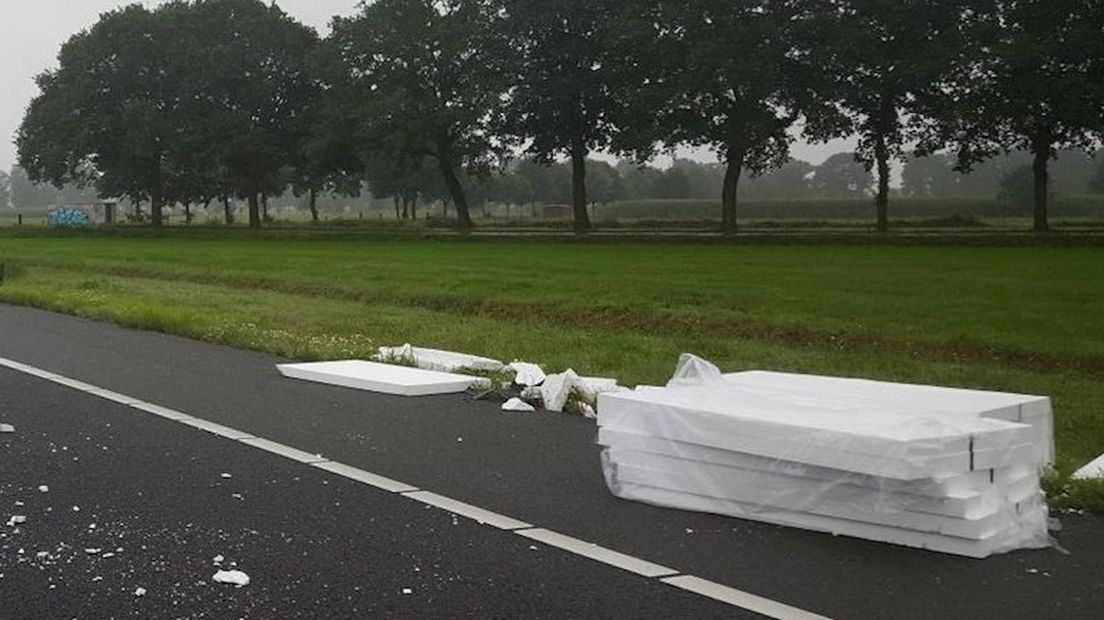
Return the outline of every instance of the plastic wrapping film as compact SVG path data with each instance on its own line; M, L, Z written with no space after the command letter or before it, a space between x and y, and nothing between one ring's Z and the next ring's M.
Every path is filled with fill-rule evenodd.
M1041 397L761 372L724 375L706 360L686 355L666 388L642 387L631 393L601 394L598 408L604 474L610 490L619 497L668 507L715 513L975 557L1048 545L1047 511L1038 476L1053 454L1050 400Z

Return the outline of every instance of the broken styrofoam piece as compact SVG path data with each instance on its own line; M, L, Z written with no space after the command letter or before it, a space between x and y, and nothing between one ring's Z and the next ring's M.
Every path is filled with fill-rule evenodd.
M505 366L503 362L489 358L443 350L415 347L408 343L400 347L380 347L379 352L380 361L409 361L420 369L444 372L454 372L460 370L469 370L487 372L500 372Z
M1100 479L1104 479L1104 455L1101 456L1078 470L1071 477L1076 480Z
M541 389L539 386L531 386L523 388L520 392L520 398L525 401L531 403L538 403L543 401L543 397Z
M0 433L15 433L15 426L8 424L0 424Z
M458 393L463 392L480 382L481 378L365 361L346 361L279 365L278 369L285 377L361 390L404 396L419 396Z
M569 369L563 373L548 375L541 386L542 397L545 409L555 412L562 412L568 401L574 389L586 387L581 378L573 370Z
M532 412L536 411L535 407L524 401L519 398L511 398L502 405L502 410L516 412Z
M520 386L527 387L534 387L542 385L545 381L547 376L541 367L535 364L524 362L515 361L506 368L517 373L514 382L514 383Z
M217 583L233 585L240 587L248 586L251 581L250 577L244 572L237 570L227 571L219 570L213 575L212 580Z

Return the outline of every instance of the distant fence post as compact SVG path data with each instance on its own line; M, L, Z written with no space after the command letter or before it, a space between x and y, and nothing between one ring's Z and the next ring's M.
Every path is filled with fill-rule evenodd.
M22 213L18 213L20 214L17 214L17 226L22 226L23 222L23 217Z

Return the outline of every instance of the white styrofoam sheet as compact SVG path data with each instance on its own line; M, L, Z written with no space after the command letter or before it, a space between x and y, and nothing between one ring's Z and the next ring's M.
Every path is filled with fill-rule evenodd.
M468 376L358 360L344 361L278 365L278 369L284 377L380 393L404 396L419 396L458 393L469 389L480 378Z
M937 478L905 479L881 477L844 470L829 468L730 451L678 441L657 438L646 435L599 428L598 445L623 450L678 458L693 461L757 471L775 471L829 483L848 481L893 492L940 497L960 497L983 491L995 482L1007 484L1036 473L1033 465L1025 458L1018 464L1008 468L977 470L962 474L943 476ZM969 454L961 454L959 458L968 460Z
M994 451L993 463L1013 458L1015 449L1030 441L1030 426L997 420L940 414L918 416L898 415L884 407L825 410L817 403L797 404L762 395L749 394L736 388L710 388L648 389L627 393L602 394L599 398L599 423L601 427L812 465L900 479L916 479L973 471L978 452Z
M1049 546L1046 506L1041 503L1024 503L1018 512L1006 514L1006 524L990 537L982 540L972 540L893 527L792 511L765 511L739 502L705 497L638 484L623 483L613 490L614 494L624 499L665 507L739 517L775 524L888 543L977 558L1024 548L1044 548Z
M796 471L781 469L750 469L712 464L609 447L604 457L620 471L625 466L656 473L650 484L676 490L689 490L679 486L684 479L693 477L695 486L705 488L704 495L782 506L812 506L825 499L845 503L858 509L875 512L894 513L906 511L936 514L960 518L977 519L993 513L1007 500L1021 501L1040 490L1037 475L1025 473L1016 479L988 484L975 490L939 495L909 493L880 483L893 481L865 476L845 475L833 481L804 477ZM666 479L668 483L660 484L660 479Z
M832 377L763 371L748 371L723 375L725 383L749 390L763 390L773 395L792 398L797 401L834 402L871 406L888 405L901 412L926 413L947 413L997 419L1031 425L1035 430L1032 441L1039 449L1039 466L1053 463L1053 417L1051 401L1048 397L1033 395L877 381L864 379Z

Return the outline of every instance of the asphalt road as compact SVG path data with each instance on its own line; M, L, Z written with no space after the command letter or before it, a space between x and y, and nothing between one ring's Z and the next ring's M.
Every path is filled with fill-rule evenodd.
M0 530L0 616L8 618L211 617L215 618L518 617L752 617L721 603L573 555L274 455L31 377L0 368L0 416L17 431L0 437L0 516L19 515L27 520ZM219 584L211 579L218 570L241 570L251 578L248 587Z
M455 397L405 399L285 380L275 370L273 357L29 309L0 305L0 355L227 425L679 570L808 610L838 618L1096 618L1104 614L1104 519L1085 515L1062 514L1058 549L1014 553L981 561L714 516L654 508L611 498L603 485L592 422L566 416L503 413L496 405ZM336 615L353 614L353 607L381 615L706 617L715 612L738 617L741 611L539 545L535 553L521 537L461 522L453 527L450 515L351 483L166 422L118 410L112 427L80 427L99 417L77 414L80 395L6 372L0 376L0 418L9 404L29 421L32 452L18 457L13 439L0 439L0 508L16 488L28 507L54 495L54 484L33 475L62 465L48 445L108 447L71 463L58 478L87 481L79 487L88 502L100 497L104 522L122 522L156 539L185 541L166 551L180 605L221 605L226 596L255 593L243 610L316 610L321 601L331 601ZM210 558L220 553L242 565L272 567L275 580L241 590L193 589L188 580L209 580ZM0 601L17 595L41 612L50 592L9 569L9 548L0 552ZM89 525L83 515L59 528L55 544L84 545L72 538ZM455 577L419 580L403 568L424 560L444 567L435 574ZM310 561L277 554L283 532L309 553ZM232 491L214 472L225 472L244 485ZM159 500L135 500L137 490L155 492ZM139 587L132 579L118 582L119 592ZM210 542L228 536L230 554ZM30 494L40 483L51 485L50 494ZM348 591L360 583L375 584L370 592ZM111 403L85 403L89 408L112 409ZM116 461L91 467L108 454ZM134 564L137 572L156 556ZM404 587L426 595L401 595ZM25 533L38 517L29 513Z

